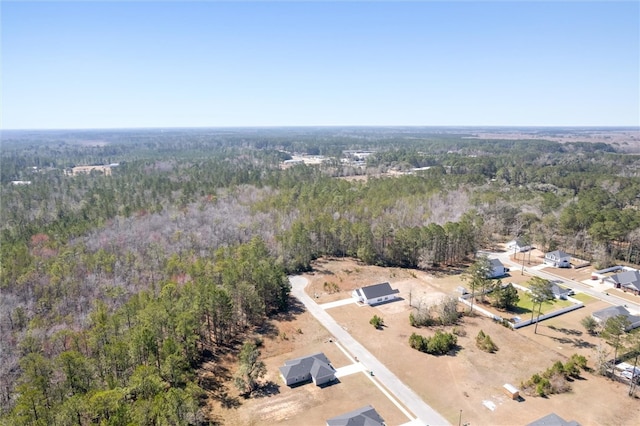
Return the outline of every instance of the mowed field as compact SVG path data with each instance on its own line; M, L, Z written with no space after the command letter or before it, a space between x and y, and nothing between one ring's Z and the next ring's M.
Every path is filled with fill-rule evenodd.
M540 323L537 335L531 326L514 332L484 317L464 317L458 326L467 334L458 338L459 349L455 354L436 357L409 348L408 339L413 332L428 336L435 332L434 328L415 329L409 325L410 305L434 303L446 295L454 295L456 286L465 285L457 271L434 273L363 265L351 259L320 259L314 266L314 272L304 275L309 281L306 291L320 304L347 298L355 287L387 281L400 290L400 300L375 307L350 304L328 309L329 314L403 381L453 424L466 423L473 425L524 425L551 412L584 425L640 425L640 400L627 396L627 386L589 373L583 373L583 379L572 382L570 393L541 398L525 395L522 401L511 401L501 390L506 382L518 387L521 382L576 353L584 355L592 365L599 338L586 335L579 321L593 311L607 306L604 302L590 298L585 302L585 308ZM340 378L339 383L323 388L311 384L290 388L284 385L277 369L288 359L323 350L337 369L353 363L330 339L328 332L301 307L297 306L294 313L276 321L272 330L264 334L263 358L267 366L271 392L263 396L247 399L239 398L240 405L233 409L213 407L224 424L285 425L324 425L327 419L365 405L373 405L390 426L410 421L383 393L363 371ZM475 337L481 329L500 347L493 355L476 349ZM385 327L376 331L368 322L375 313L384 319ZM503 281L523 283L531 277L518 272Z

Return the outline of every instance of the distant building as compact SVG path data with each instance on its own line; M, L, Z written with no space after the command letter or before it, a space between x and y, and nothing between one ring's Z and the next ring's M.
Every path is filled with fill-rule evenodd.
M111 163L113 164L105 165L81 166L74 167L69 171L65 171L65 175L77 176L81 174L89 174L94 171L102 173L106 176L110 176L112 173L112 168L119 166L119 163Z
M507 248L511 251L518 252L523 252L531 250L531 245L527 244L523 239L519 238L516 239L511 241L510 241L506 244Z
M392 289L388 282L382 283L356 289L352 292L352 296L357 302L370 305L373 305L390 301L396 299L399 292L397 289Z

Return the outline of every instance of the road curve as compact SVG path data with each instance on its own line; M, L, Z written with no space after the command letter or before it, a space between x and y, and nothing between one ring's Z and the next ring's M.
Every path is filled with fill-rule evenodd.
M292 287L292 294L302 302L306 308L341 344L369 370L373 371L377 379L400 401L414 414L421 423L434 426L451 425L448 421L428 405L412 390L407 386L380 361L376 358L363 346L358 342L345 330L303 290L309 281L301 276L289 276Z
M591 296L609 303L613 305L620 306L624 305L636 312L640 312L640 303L636 303L623 298L616 297L616 295L594 289L583 283L564 278L553 273L552 270L541 270L533 268L522 268L522 264L511 260L508 252L486 252L489 256L499 258L504 265L513 266L512 273L519 271L524 272L532 276L537 276L551 281L560 282L564 286Z

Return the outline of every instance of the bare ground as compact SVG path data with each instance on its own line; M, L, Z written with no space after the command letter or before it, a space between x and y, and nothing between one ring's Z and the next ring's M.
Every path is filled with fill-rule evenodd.
M351 290L360 286L387 281L400 290L401 300L376 307L359 307L353 304L329 309L330 314L402 380L453 424L460 422L475 425L506 425L525 424L552 412L583 425L640 425L640 401L627 396L627 386L586 372L581 379L571 383L572 389L570 393L544 398L525 396L523 401L512 401L503 394L502 385L509 383L517 387L534 373L543 371L558 360L563 361L574 353L584 354L593 366L594 348L600 340L585 333L578 321L588 314L607 305L595 299L587 301L584 308L541 323L535 335L531 326L514 332L484 317L464 317L460 325L467 334L458 338L459 349L453 355L436 357L418 352L408 347L408 336L415 331L426 336L434 333L433 329L417 329L409 326L410 298L414 306L421 301L431 303L448 294L453 294L457 286L464 285L457 271L441 271L434 273L363 265L351 259L322 259L316 263L314 272L306 276L311 281L307 290L320 304L349 297ZM404 423L408 419L361 373L343 377L340 383L322 389L310 384L294 388L285 387L276 369L287 359L323 350L337 368L351 362L334 344L328 342L330 335L307 312L280 318L265 335L263 354L269 372L265 380L273 383L267 396L239 400L238 408L224 408L219 401L212 402L213 411L224 424L286 425L309 424L324 424L325 419L371 403L391 425ZM481 329L500 347L495 354L484 353L475 347L475 337ZM368 321L375 314L384 318L384 330L375 330ZM523 282L531 277L514 272L509 281Z

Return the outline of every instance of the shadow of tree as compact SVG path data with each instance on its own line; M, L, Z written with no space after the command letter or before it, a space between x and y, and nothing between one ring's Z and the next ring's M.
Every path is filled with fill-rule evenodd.
M273 315L272 318L279 321L292 321L299 315L305 312L306 310L303 303L296 298L290 295L288 302L288 307L286 311L279 312Z
M515 306L506 311L507 312L519 315L531 314L532 311L530 309L517 306Z
M224 408L230 409L234 408L238 408L241 404L240 399L229 395L226 389L218 393L213 395L214 399L218 400Z
M578 330L573 329L561 328L556 327L552 325L549 325L548 328L562 333L570 335L580 336L584 333L583 332Z
M258 398L269 397L280 393L280 385L272 381L267 381L267 382L258 387L252 394L253 397Z

